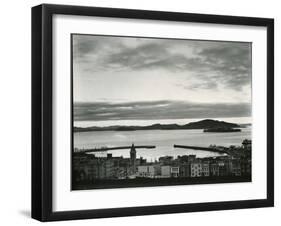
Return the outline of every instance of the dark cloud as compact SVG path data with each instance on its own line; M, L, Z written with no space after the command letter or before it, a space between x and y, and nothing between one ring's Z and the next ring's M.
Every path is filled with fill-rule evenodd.
M170 72L187 72L192 73L194 78L204 81L204 84L193 84L193 89L215 89L214 83L235 90L240 90L246 85L251 85L251 43L229 42L217 42L205 41L183 40L158 39L117 37L103 36L74 35L74 64L81 64L84 70L93 72L102 71L108 71L113 73L116 71L146 71L148 74L150 70L166 70ZM190 53L186 54L182 51L186 48L192 49ZM133 45L129 44L133 42Z
M116 103L105 102L87 103L74 103L74 121L94 121L117 120L147 120L151 119L155 120L162 119L173 119L196 118L216 118L239 117L247 117L251 116L251 105L248 103L219 103L215 104L197 103L191 103L179 101L174 101L162 100L164 101L138 102Z
M211 47L202 50L198 53L206 64L206 66L213 75L209 76L212 78L217 79L223 84L238 90L242 88L242 86L247 85L251 83L251 43L233 43L231 42L227 43L223 42Z
M186 58L183 54L175 53L170 53L168 45L160 41L160 43L150 43L141 45L135 48L128 48L120 49L120 52L110 55L104 59L104 64L107 65L107 68L112 68L112 66L121 70L140 70L157 69L173 71L181 71L185 69L188 65L192 65L196 66L198 62L196 59L190 58L191 59Z
M118 48L118 49L123 47L122 43L120 39L121 38L112 38L104 36L81 35L80 35L73 35L73 48L74 58L84 57L88 55L86 54L92 53L90 54L95 54L107 48L110 49L111 47Z

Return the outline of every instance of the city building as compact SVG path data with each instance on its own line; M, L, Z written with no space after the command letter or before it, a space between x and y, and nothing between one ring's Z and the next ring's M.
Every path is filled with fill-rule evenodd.
M244 141L243 139L242 145L244 149L251 149L251 142L252 144L251 140L245 139Z
M163 156L159 158L159 163L162 165L166 165L171 164L172 160L173 162L173 157L171 156Z
M189 171L191 172L190 176L193 177L201 177L202 173L202 164L198 162L194 163L191 163L190 166L191 170Z
M214 162L210 163L210 176L219 176L219 166L217 162Z
M179 175L181 177L190 177L190 164L186 163L187 164L181 164L179 170L180 170Z
M240 160L238 159L232 159L229 163L229 168L231 169L229 169L231 173L231 175L236 176L241 176L241 167Z
M139 177L146 178L166 178L213 177L223 176L227 177L250 176L252 168L251 157L251 140L244 140L241 146L232 146L223 149L227 150L227 154L216 157L196 158L196 155L189 155L177 156L174 160L174 156L162 156L153 162L147 162L147 160L141 157L137 159L136 148L134 144L130 147L130 157L123 158L123 156L115 157L110 153L103 151L103 155L99 155L95 150L95 154L89 153L82 149L75 148L72 161L73 171L73 182L86 182L92 183L96 180L131 179Z
M179 173L180 175L179 171L179 167L175 166L173 166L170 168L171 172L170 174L172 178L173 177L176 178L174 177L179 177Z
M144 177L155 178L160 176L161 174L161 169L159 164L152 164L148 165L141 165L137 166L137 170L136 175L138 177Z
M170 177L171 177L171 166L167 165L163 166L161 166L161 177L165 178Z
M209 163L202 163L201 167L202 165L202 174L201 175L205 177L206 177L210 176Z

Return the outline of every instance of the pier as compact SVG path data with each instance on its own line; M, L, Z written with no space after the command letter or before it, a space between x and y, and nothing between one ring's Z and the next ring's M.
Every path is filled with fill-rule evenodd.
M114 150L126 149L130 149L133 147L131 146L121 146L117 147L106 147L90 149L85 149L80 151L81 154L81 152L83 153L87 153L100 152L104 152ZM133 146L134 148L139 149L152 149L156 148L156 146L148 145L141 145L137 146Z
M175 143L174 148L178 148L191 149L196 150L207 151L214 152L222 154L228 154L228 151L224 150L219 150L215 148L207 147L192 146L182 145L176 145Z

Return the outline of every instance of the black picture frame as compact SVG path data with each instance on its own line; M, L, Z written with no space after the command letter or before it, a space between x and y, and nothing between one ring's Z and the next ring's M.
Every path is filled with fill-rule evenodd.
M111 8L106 8L74 6L43 4L32 8L32 218L42 221L49 221L115 217L157 214L203 211L236 209L266 207L274 206L274 20L267 18L259 18L215 15L197 14L171 12L151 11ZM105 17L118 18L172 21L203 23L253 26L266 27L267 31L267 151L267 199L232 201L187 204L176 204L122 208L117 208L55 212L52 209L52 122L53 99L52 88L52 19L55 14Z

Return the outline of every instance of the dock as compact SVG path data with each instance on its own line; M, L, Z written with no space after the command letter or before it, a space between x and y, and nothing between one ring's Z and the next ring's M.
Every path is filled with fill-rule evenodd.
M131 146L120 146L118 147L106 147L90 149L85 149L82 151L80 152L86 153L103 152L114 150L126 149L130 149L133 147ZM138 146L134 146L134 148L139 149L152 149L156 148L156 146L148 145L142 145Z
M196 150L207 151L214 152L222 154L228 154L228 151L224 150L219 150L215 148L205 147L194 146L180 145L176 145L175 143L174 148L178 148L191 149Z

